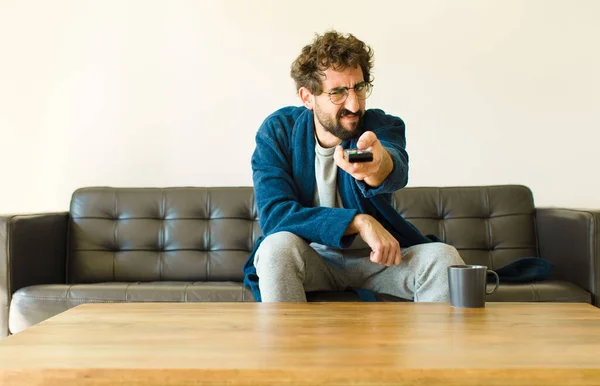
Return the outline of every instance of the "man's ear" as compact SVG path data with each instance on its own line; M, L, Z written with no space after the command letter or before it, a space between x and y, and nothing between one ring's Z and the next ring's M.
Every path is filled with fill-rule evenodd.
M302 101L305 107L311 110L313 110L314 104L314 95L305 87L301 87L298 91L300 98Z

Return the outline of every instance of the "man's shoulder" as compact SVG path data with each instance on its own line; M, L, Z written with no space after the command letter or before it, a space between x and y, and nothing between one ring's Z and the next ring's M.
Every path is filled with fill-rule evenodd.
M301 114L308 110L303 106L287 106L279 109L275 111L269 115L265 118L264 123L269 123L284 122L288 124L292 124L299 118Z
M270 138L282 143L287 143L293 135L293 132L299 127L303 127L308 118L307 112L311 112L305 106L288 106L279 109L267 116L260 127L257 133L265 138Z
M372 108L365 111L365 120L367 125L382 126L395 125L399 125L404 126L404 121L398 116L386 113L383 109Z

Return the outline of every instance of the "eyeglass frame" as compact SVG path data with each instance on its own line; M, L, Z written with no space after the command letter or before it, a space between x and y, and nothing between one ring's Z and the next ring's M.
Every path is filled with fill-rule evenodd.
M363 85L371 89L372 92L373 84L367 81L363 81L358 83L353 87L345 87L343 86L334 88L329 91L323 93L328 95L331 103L335 105L341 105L346 102L347 99L350 94L349 93L350 90L354 90L355 96L356 94L357 99L362 100L366 100L371 94L367 95L364 99L359 98L357 93L356 88ZM332 101L332 95L336 92L344 90L345 95L344 99L340 103L336 103Z

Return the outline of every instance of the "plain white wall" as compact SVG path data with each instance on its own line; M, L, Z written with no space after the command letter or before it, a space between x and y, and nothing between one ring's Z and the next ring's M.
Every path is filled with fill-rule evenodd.
M289 72L291 62L316 33L332 28L354 34L375 48L374 90L367 107L378 107L403 118L407 126L407 146L411 161L409 186L443 186L497 184L528 184L538 206L600 207L600 181L597 170L600 123L600 22L600 0L550 0L354 1L156 1L0 1L0 173L0 213L67 210L72 190L89 185L132 186L243 186L252 184L249 160L254 146L254 134L265 116L281 106L299 103Z

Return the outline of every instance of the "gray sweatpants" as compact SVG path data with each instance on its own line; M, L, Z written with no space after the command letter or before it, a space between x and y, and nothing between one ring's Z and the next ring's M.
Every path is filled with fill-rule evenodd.
M364 288L379 293L389 294L418 302L445 302L449 300L447 266L464 263L456 249L444 243L427 243L401 249L402 255L402 264L388 267L370 261L368 251L364 251L365 257L349 256L342 251L338 253L328 253L322 255L303 239L290 232L278 232L265 238L256 252L254 262L259 278L259 286L263 302L283 302L306 301L305 292L316 291L342 291L350 287Z

